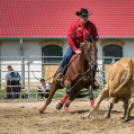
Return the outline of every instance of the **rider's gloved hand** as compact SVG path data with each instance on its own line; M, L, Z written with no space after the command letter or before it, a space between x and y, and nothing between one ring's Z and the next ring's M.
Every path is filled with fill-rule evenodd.
M82 53L81 52L81 50L80 49L76 49L75 53L78 54Z

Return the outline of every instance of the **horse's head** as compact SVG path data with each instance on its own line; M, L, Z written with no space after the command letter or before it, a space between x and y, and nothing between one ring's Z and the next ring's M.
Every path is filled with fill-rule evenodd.
M98 50L96 45L94 41L93 42L93 38L92 41L86 41L83 46L84 51L85 55L85 60L89 61L89 63L92 69L96 69L98 65L97 60L97 52Z

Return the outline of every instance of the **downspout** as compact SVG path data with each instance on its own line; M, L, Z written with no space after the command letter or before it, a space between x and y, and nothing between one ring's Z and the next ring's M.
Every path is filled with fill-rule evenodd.
M21 89L24 89L25 81L24 82L25 78L24 80L25 76L25 71L24 58L24 53L23 42L23 38L20 38L20 49L21 63Z
M0 90L1 88L1 41L0 43Z

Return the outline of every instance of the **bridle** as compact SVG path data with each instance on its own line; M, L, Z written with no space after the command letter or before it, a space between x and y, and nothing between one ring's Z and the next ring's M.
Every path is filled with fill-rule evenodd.
M91 65L91 69L93 65L94 65L96 64L90 61L92 60L88 60L89 64L90 67ZM82 46L83 46L88 42L86 41L82 43L79 44ZM92 44L94 42L92 38L92 37L91 35L91 39L92 43L91 41ZM91 53L90 51L89 55L94 54L94 52Z

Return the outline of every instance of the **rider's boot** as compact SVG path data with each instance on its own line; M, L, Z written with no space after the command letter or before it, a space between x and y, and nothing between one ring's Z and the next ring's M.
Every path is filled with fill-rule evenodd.
M66 64L62 70L58 72L57 76L55 77L55 81L60 82L62 81L62 78L67 68Z
M99 82L98 84L97 80L94 79L93 82L93 88L94 90L99 89Z
M55 79L55 81L60 82L61 82L63 75L63 73L58 73Z
M94 70L93 75L94 80L93 81L93 88L94 90L99 89L99 84L95 78L96 72L96 70Z

